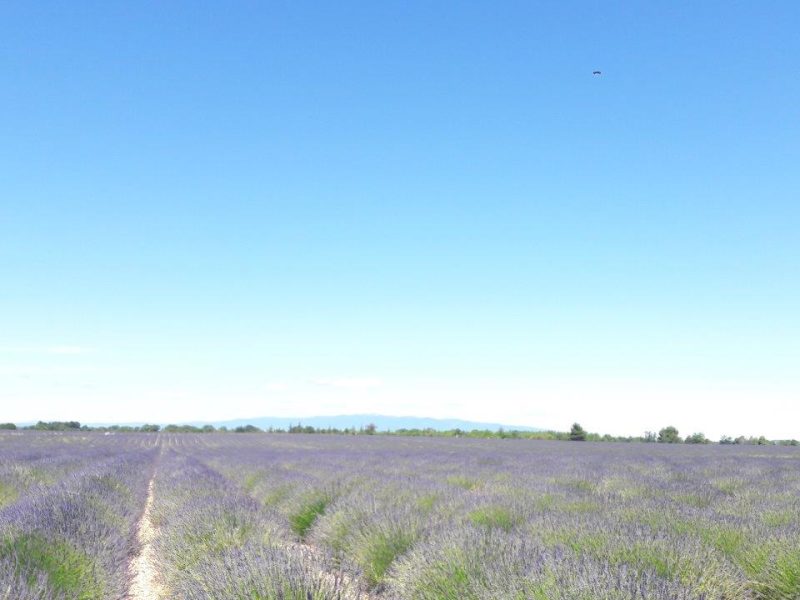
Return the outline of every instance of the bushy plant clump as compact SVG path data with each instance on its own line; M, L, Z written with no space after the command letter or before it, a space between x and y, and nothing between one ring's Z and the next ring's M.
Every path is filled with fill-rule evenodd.
M153 545L161 580L169 597L192 599L219 598L249 600L338 600L349 588L347 583L336 577L334 568L324 553L311 553L297 542L293 524L277 511L247 495L245 491L206 463L180 453L170 452L162 459L156 479L153 519L159 533ZM322 510L310 501L298 507L298 513L309 514L301 531L305 531Z
M193 576L184 580L180 588L181 598L194 599L221 598L233 600L344 600L352 597L348 585L334 574L329 563L319 558L309 559L287 547L248 542L242 545L230 547L218 553L209 555L192 570Z
M85 600L120 598L127 592L127 569L130 555L136 550L133 534L146 491L147 472L155 451L135 447L85 447L74 445L65 449L61 457L44 465L41 458L34 458L28 463L21 462L16 477L22 492L18 499L0 511L0 589L7 598L63 598Z

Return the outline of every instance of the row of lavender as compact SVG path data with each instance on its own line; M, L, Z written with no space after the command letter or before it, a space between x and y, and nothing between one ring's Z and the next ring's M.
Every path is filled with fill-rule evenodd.
M124 598L129 587L131 558L140 550L135 533L153 473L155 498L150 517L156 529L153 554L163 598L335 600L366 598L407 599L524 599L787 600L800 598L800 451L788 448L679 447L575 444L506 440L419 439L288 435L139 435L125 436L26 434L0 436L0 561L0 598Z
M198 449L187 452L167 451L161 459L155 480L154 493L156 499L151 518L157 533L153 544L160 584L165 590L162 597L189 599L335 600L354 597L356 589L325 554L311 553L298 544L283 517L246 494L217 471L192 456Z
M20 600L37 599L105 599L126 597L128 587L130 558L138 551L135 531L146 493L146 488L158 443L155 438L116 436L112 439L94 435L56 435L27 432L23 434L6 434L0 437L0 486L5 492L0 501L0 598Z
M184 437L157 477L156 510L161 527L157 543L163 578L172 598L355 598L366 587L372 597L414 599L697 599L800 599L800 451L784 448L680 447L574 444L505 440L420 439L286 435L220 436Z

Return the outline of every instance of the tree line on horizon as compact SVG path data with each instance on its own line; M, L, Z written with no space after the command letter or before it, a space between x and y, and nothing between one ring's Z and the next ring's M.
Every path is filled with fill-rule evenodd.
M77 421L40 421L35 424L21 427L13 423L0 423L0 430L23 430L64 432L73 431L120 433L245 433L363 435L385 435L419 437L455 437L489 439L527 439L561 441L621 442L630 443L701 444L714 443L700 431L681 438L678 428L668 425L657 432L647 431L641 436L617 436L588 432L578 422L574 423L568 432L549 431L491 430L469 430L455 429L445 430L404 428L381 431L372 423L356 428L314 427L298 423L285 429L271 427L263 429L250 424L229 428L224 426L218 427L209 424L201 426L171 424L164 426L153 424L134 426L125 425L95 426L83 425ZM735 438L723 435L717 443L724 445L777 445L800 446L800 441L795 439L783 440L770 440L763 436L755 437L740 436Z

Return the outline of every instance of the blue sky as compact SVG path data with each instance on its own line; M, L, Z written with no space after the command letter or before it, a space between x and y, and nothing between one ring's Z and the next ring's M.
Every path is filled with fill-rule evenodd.
M576 418L588 429L633 434L672 423L684 431L800 437L800 78L798 74L800 5L794 2L506 3L88 3L8 2L0 11L0 420L186 420L369 412L469 418L565 429Z

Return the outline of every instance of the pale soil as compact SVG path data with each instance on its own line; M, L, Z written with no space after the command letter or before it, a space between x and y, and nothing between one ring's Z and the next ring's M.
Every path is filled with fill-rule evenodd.
M148 486L148 494L144 510L138 525L137 537L141 547L140 553L134 558L129 567L132 582L129 591L128 597L132 600L159 600L164 597L163 590L158 580L158 576L154 561L154 551L152 542L158 532L151 521L151 514L154 497L154 480L151 479Z

